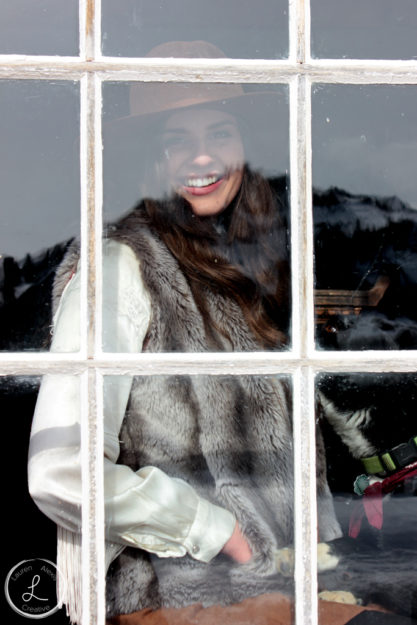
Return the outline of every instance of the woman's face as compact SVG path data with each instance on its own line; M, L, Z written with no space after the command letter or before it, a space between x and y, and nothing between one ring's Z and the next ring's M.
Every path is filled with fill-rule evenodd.
M242 181L244 161L244 151L241 136L235 118L230 114L212 109L193 109L173 113L165 124L162 136L163 159L165 163L164 172L167 176L169 187L189 202L194 213L199 216L213 216L224 210L236 196Z

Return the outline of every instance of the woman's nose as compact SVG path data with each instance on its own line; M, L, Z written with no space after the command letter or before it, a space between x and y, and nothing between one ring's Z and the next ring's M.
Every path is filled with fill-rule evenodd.
M195 136L194 139L193 152L191 160L193 164L202 167L206 167L212 163L214 159L211 152L207 138L204 134L200 136Z
M213 162L213 157L206 151L208 150L198 150L200 151L196 152L192 160L193 164L197 165L201 167L205 167Z

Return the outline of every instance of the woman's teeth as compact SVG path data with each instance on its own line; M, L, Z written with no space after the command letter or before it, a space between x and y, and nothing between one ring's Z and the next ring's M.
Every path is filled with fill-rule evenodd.
M200 188L208 186L209 186L213 184L219 180L221 178L218 176L208 176L210 177L192 178L187 180L185 185L189 187Z

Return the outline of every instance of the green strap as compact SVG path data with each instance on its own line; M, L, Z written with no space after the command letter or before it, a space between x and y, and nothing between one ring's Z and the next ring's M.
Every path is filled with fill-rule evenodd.
M361 461L367 474L373 474L382 473L388 470L391 472L396 470L396 464L388 451L383 454L365 458L362 458ZM417 448L417 436L412 438Z
M389 452L383 454L365 458L362 458L361 461L365 469L368 474L376 474L384 472L388 470L389 472L395 471L396 465Z
M361 461L367 474L375 474L380 473L385 471L385 467L382 464L378 455L370 457L362 458Z
M387 453L381 454L381 458L382 458L384 464L389 471L395 471L396 467L396 465L389 452L385 452Z

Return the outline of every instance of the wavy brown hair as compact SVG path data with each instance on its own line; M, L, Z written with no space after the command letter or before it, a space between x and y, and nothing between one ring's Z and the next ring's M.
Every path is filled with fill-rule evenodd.
M145 199L142 204L152 225L177 260L189 281L197 305L203 315L207 331L212 340L217 343L211 328L217 324L210 317L206 299L208 290L231 297L238 303L253 334L262 347L269 349L281 349L287 342L289 306L289 287L286 233L282 218L283 203L278 194L274 193L268 181L260 174L245 167L241 188L233 202L219 215L212 217L199 217L194 215L188 202L178 196L160 201Z

